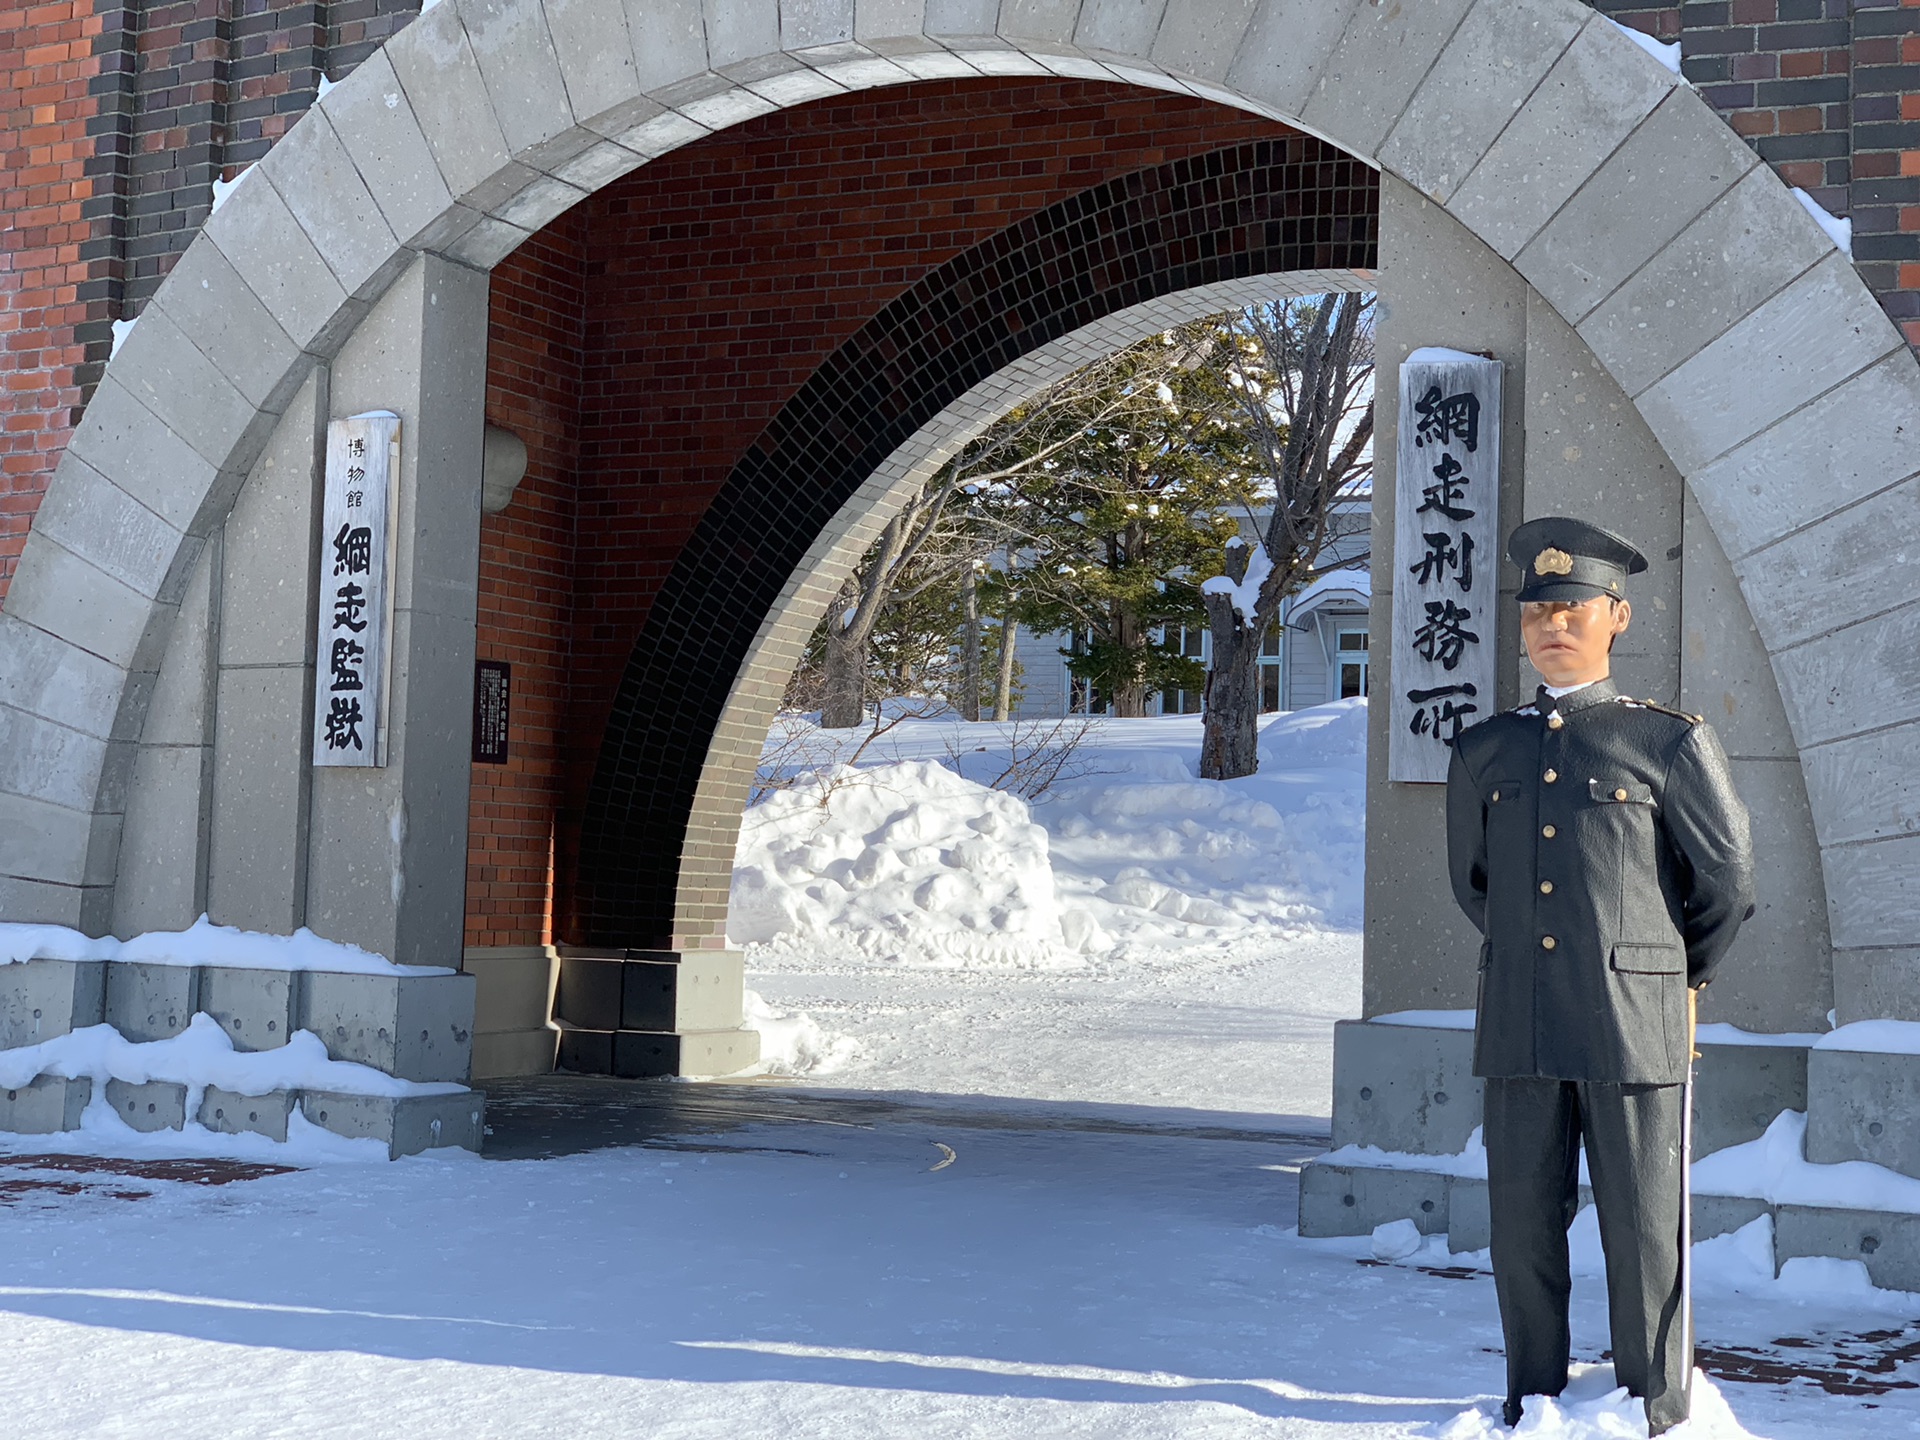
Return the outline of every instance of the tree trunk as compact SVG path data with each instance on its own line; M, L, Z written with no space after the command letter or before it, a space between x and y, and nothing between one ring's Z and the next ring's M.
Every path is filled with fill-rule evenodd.
M1206 598L1213 652L1204 694L1203 734L1199 773L1203 778L1223 780L1254 774L1258 767L1257 736L1260 630L1246 626L1234 610L1230 597L1210 594Z
M1203 701L1203 736L1199 772L1202 778L1225 780L1253 774L1257 772L1258 665L1264 624L1256 617L1242 617L1229 594L1205 594L1204 599L1208 616L1212 652ZM1253 554L1251 545L1229 546L1225 559L1226 574L1237 584L1244 580Z
M959 711L963 720L977 722L980 718L980 700L982 687L981 620L975 567L970 562L963 571L962 582L963 629L963 667Z
M1138 680L1130 678L1125 684L1114 687L1111 697L1111 713L1118 718L1138 718L1144 716L1147 693L1145 685ZM1131 654L1142 642L1141 628L1135 616L1124 607L1116 606L1113 616L1113 635L1122 655Z
M825 681L821 724L823 728L853 728L863 724L868 662L867 636L864 631L849 631L843 620L860 599L858 576L850 579L835 598L826 629Z
M1010 612L1001 616L997 680L994 709L994 720L1001 722L1010 721L1011 696L1017 634L1016 622Z

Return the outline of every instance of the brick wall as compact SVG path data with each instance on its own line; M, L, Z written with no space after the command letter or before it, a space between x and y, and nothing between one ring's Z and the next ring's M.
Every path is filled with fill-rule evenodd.
M472 946L536 945L551 941L550 866L554 824L562 800L575 537L574 479L578 457L578 393L581 380L584 302L583 219L577 212L549 226L494 272L491 288L487 420L520 435L528 445L528 471L507 511L482 523L478 657L510 663L512 686L508 762L474 765L470 812L466 944Z
M84 399L79 370L86 358L80 330L90 313L88 223L82 211L90 191L90 88L100 66L96 53L104 21L83 6L0 5L0 419L0 600L4 596L31 521Z
M1826 209L1853 222L1853 256L1861 274L1912 344L1920 347L1920 0L1711 0L1707 3L1649 4L1642 0L1593 0L1597 8L1632 27L1682 45L1682 71L1700 92L1787 182L1805 190Z
M609 706L653 596L734 463L826 356L931 268L1034 211L1113 176L1250 139L1288 134L1285 128L1207 103L1090 82L956 81L776 112L666 156L584 203L568 219L581 228L582 325L572 622L565 656L571 688L565 785L555 831L563 876ZM527 875L547 861L540 806L551 801L553 777L477 768L474 868L502 877L469 883L469 944L535 944L549 916L505 871ZM496 271L490 392L496 417L516 384L505 372L524 363L499 342L524 303L527 266L548 266L521 252ZM482 656L495 655L508 607L488 591L509 577L483 573ZM503 541L523 522L519 502L501 517ZM511 580L523 588L554 577L520 571Z

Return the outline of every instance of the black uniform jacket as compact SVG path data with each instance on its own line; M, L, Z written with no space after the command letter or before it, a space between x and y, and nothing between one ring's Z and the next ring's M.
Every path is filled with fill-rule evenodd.
M1686 988L1706 984L1753 905L1748 814L1734 789L1724 753L1709 725L1667 709L1623 698L1608 679L1553 700L1542 689L1536 704L1496 715L1460 733L1453 747L1447 798L1451 880L1458 903L1482 933L1474 1074L1485 1077L1537 1076L1611 1083L1678 1084L1689 1070Z

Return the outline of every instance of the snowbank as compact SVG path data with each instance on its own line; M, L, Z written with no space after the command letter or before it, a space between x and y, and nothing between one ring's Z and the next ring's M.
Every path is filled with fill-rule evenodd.
M1648 1435L1643 1403L1616 1384L1611 1364L1575 1364L1571 1367L1567 1388L1559 1398L1528 1397L1520 1426L1510 1430L1502 1422L1499 1402L1486 1402L1455 1417L1437 1430L1437 1440L1625 1440ZM1692 1379L1691 1420L1671 1433L1679 1440L1756 1440L1737 1420L1716 1386L1697 1369Z
M1791 1110L1782 1112L1759 1139L1709 1154L1692 1165L1693 1188L1700 1193L1756 1198L1779 1204L1920 1213L1920 1181L1870 1162L1810 1163L1805 1158L1806 1113Z
M400 1097L460 1093L466 1088L458 1084L409 1082L364 1065L330 1059L321 1040L310 1031L295 1031L282 1046L255 1052L236 1051L228 1034L208 1015L199 1012L180 1035L157 1041L132 1043L107 1024L93 1025L29 1046L0 1051L0 1088L21 1088L43 1073L68 1078L92 1077L97 1091L110 1079L135 1084L163 1082L187 1085L191 1096L209 1086L248 1096L298 1089L357 1095Z
M749 811L741 827L728 928L735 943L765 942L783 936L819 939L932 964L1056 968L1077 963L1063 930L1050 867L1047 835L1020 798L973 783L934 761L903 761L862 769L840 766L813 775Z
M761 1061L749 1074L807 1077L830 1075L843 1069L859 1055L858 1043L848 1036L829 1033L808 1014L784 1011L768 1003L761 995L750 989L744 992L745 1028L758 1031L761 1036Z
M258 933L214 924L204 915L192 926L180 932L154 931L121 942L112 937L92 938L68 927L0 922L0 965L42 958L65 960L113 960L170 965L415 976L452 974L450 968L396 965L384 957L349 944L326 940L304 927L289 936Z
M828 763L748 812L737 849L729 929L733 941L939 968L1080 969L1095 961L1170 964L1197 951L1219 954L1257 939L1281 941L1312 930L1358 928L1364 859L1365 701L1351 699L1262 721L1260 773L1227 783L1197 779L1198 716L1104 722L1082 738L1081 771L1031 804L990 786L1021 742L1013 726L944 721L910 721L875 744L860 769ZM817 732L823 754L850 753L835 732ZM791 716L771 745L791 742Z

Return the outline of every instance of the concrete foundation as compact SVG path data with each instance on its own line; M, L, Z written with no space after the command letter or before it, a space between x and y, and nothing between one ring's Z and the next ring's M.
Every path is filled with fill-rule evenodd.
M475 979L472 1075L475 1080L507 1076L545 1074L554 1068L558 1035L548 1022L553 1010L559 970L559 955L553 946L467 947L462 969Z
M1482 1082L1472 1075L1473 1030L1415 1027L1347 1021L1336 1025L1335 1044L1333 1142L1336 1148L1355 1143L1395 1152L1418 1154L1458 1154L1481 1121Z
M197 1008L200 973L196 967L139 962L112 961L106 968L104 1020L129 1041L143 1043L167 1039L184 1031Z
M294 1092L278 1091L258 1096L248 1096L210 1086L206 1090L196 1118L202 1126L217 1133L230 1134L253 1133L283 1143L287 1137L289 1116L294 1104Z
M184 1128L187 1090L184 1085L165 1082L133 1083L110 1079L106 1086L106 1100L119 1117L133 1129L144 1132Z
M92 1097L92 1080L41 1075L27 1085L11 1089L0 1089L0 1130L18 1134L53 1134L78 1128L82 1114Z
M1920 1177L1920 1127L1914 1126L1915 1105L1920 1102L1920 1055L1913 1055L1816 1048L1807 1056L1807 1159L1821 1164L1863 1159L1909 1176ZM1914 1261L1920 1267L1919 1250Z
M303 1092L298 1102L302 1115L311 1123L348 1138L374 1138L386 1144L391 1159L435 1148L455 1147L479 1151L484 1133L484 1097L476 1091L463 1090L443 1095L396 1097L362 1096L320 1092Z
M37 959L0 966L0 1050L36 1044L100 1022L104 1011L104 962Z
M213 1018L230 1037L237 1051L261 1051L285 1045L295 1025L299 993L308 977L298 972L209 966L201 969L197 1009Z
M668 1075L717 1076L737 1073L759 1061L759 1033L739 1028L743 1012L744 960L737 952L594 951L562 949L553 1015L560 1030L556 1068L579 1073L639 1078Z
M649 1078L670 1075L713 1077L735 1074L759 1062L761 1041L757 1031L738 1029L678 1034L649 1032L597 1031L563 1026L560 1030L556 1068L578 1074L614 1075L623 1078Z
M319 1035L333 1059L364 1064L411 1081L464 1083L469 1078L477 983L471 975L405 976L312 972L305 977L299 1025Z

